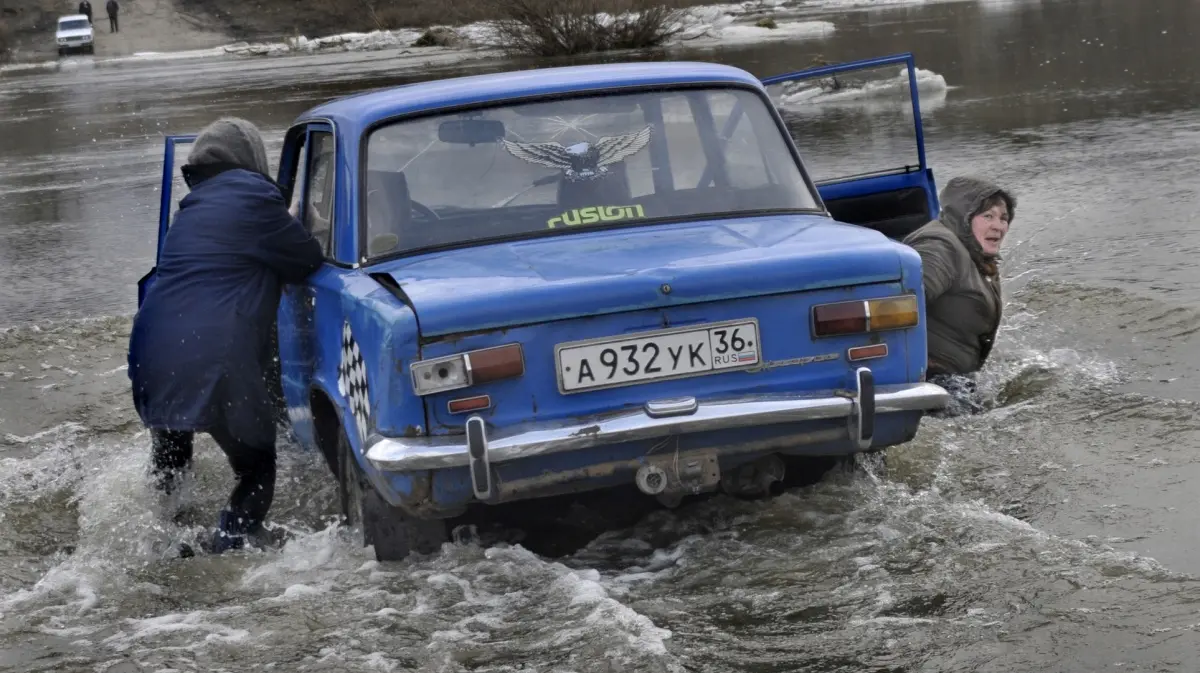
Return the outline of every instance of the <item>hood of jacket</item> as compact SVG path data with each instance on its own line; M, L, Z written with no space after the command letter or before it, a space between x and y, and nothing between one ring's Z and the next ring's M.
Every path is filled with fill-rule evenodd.
M986 255L972 232L970 221L973 216L977 214L982 204L994 195L1000 195L1006 200L1010 224L1015 219L1016 199L1011 192L986 179L970 176L960 176L950 180L940 194L941 211L938 219L960 238L977 264L985 264L999 260L998 256Z
M267 175L270 171L264 143L260 132L251 122L238 118L224 117L210 124L201 131L195 140L187 162L189 166L223 165L234 166Z

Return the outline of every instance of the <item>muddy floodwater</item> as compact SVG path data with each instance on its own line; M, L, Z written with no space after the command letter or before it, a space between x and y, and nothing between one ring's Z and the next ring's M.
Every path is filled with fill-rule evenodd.
M335 488L320 457L285 449L273 518L293 535L282 551L173 559L168 544L192 527L207 526L227 493L230 473L217 449L203 437L187 516L179 524L158 519L146 486L147 441L129 404L124 354L138 279L152 264L163 133L192 133L219 114L245 115L266 130L276 153L284 127L304 108L335 95L442 75L510 67L499 61L422 65L388 51L245 60L129 61L68 60L56 71L0 73L0 484L0 671L128 672L175 671L890 671L933 672L1196 671L1200 666L1200 263L1200 39L1200 5L1192 0L1017 0L894 4L870 10L804 10L836 28L821 37L668 54L735 64L763 76L835 61L912 51L920 68L929 160L941 185L957 173L980 172L1017 191L1019 202L1003 262L1006 318L997 349L981 380L993 408L974 418L926 421L914 443L891 450L887 476L860 469L759 502L716 497L608 529L578 550L548 556L519 541L451 544L430 557L383 565L332 526ZM885 115L849 95L825 114L795 117L813 172L881 168Z

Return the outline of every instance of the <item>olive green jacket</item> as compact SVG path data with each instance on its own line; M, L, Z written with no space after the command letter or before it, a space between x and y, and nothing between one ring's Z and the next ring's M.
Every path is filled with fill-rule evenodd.
M987 257L971 232L970 220L984 201L999 193L1007 200L1011 223L1016 203L1012 195L994 184L978 178L956 177L947 184L940 197L942 209L938 219L931 221L905 238L903 242L916 250L922 258L928 341L928 375L970 373L980 370L990 353L1002 316L1002 302L999 273L995 271L995 259Z

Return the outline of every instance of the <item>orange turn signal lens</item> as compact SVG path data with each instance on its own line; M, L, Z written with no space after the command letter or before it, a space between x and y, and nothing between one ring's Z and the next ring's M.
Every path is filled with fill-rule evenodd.
M915 295L908 294L875 299L850 301L817 305L812 307L812 326L813 336L817 338L914 327L919 323L918 303Z
M885 298L869 300L869 331L907 328L918 325L918 304L915 295L904 295Z

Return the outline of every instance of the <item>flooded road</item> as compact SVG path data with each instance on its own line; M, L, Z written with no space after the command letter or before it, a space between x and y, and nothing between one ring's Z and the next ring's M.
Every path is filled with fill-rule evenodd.
M941 185L957 173L980 172L1017 191L1019 204L1004 254L1005 329L982 380L997 408L970 419L927 420L914 443L891 450L889 475L839 474L763 503L714 498L609 531L576 552L549 558L523 545L448 545L439 556L383 565L331 527L335 488L318 456L283 454L274 519L295 535L281 552L179 560L166 553L170 541L210 523L230 479L222 455L202 437L189 514L177 525L159 520L143 483L148 444L129 403L124 354L138 280L152 261L163 133L191 133L221 113L246 116L268 132L273 153L293 116L327 97L446 74L509 67L497 62L419 67L388 52L296 58L93 64L80 59L52 74L0 76L0 327L0 464L0 671L755 671L1192 671L1200 642L1200 533L1195 525L1200 475L1200 284L1200 168L1200 47L1187 28L1200 22L1200 6L1190 0L951 2L812 14L837 28L819 39L671 53L670 57L721 61L764 76L810 66L912 50L929 86L922 95L929 159ZM816 174L880 161L874 113L847 104L838 127L817 119L801 143Z

